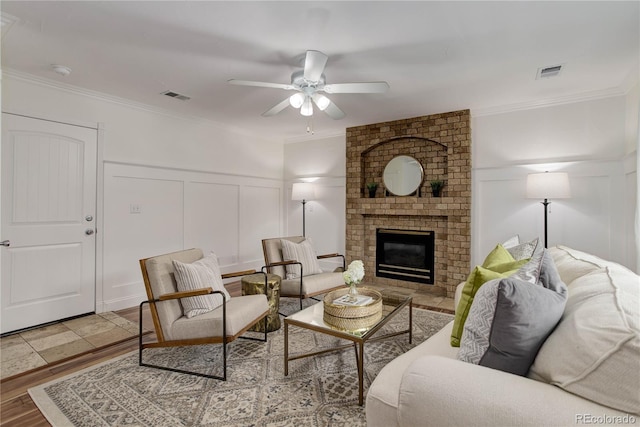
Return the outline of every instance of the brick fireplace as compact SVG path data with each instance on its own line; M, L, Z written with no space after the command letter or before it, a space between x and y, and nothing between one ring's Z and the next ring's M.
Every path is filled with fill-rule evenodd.
M348 128L346 135L346 260L362 259L365 265L366 279L380 285L389 285L414 289L423 289L438 295L453 297L456 285L467 278L470 266L471 170L471 138L469 110L458 111ZM378 229L401 230L433 232L435 236L434 254L434 285L376 276L376 234ZM424 178L416 195L399 197L394 196L384 189L383 172L388 162L398 155L408 155L419 161L424 171ZM431 192L429 181L439 179L445 182L441 197L434 197ZM369 198L365 183L376 181L379 185L374 198Z

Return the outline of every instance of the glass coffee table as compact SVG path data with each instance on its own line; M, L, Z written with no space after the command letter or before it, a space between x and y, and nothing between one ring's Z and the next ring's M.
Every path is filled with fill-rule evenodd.
M371 327L355 331L343 330L334 327L323 320L324 308L323 301L284 318L284 375L288 376L288 367L289 361L340 350L353 346L355 350L357 363L359 392L358 397L358 404L363 405L363 385L364 373L363 369L364 353L364 344L369 341L374 341L404 334L408 334L410 344L412 340L412 298L408 296L386 295L382 292L383 302L381 319ZM314 331L347 340L353 343L305 354L289 355L289 337L288 330L289 326L293 326ZM409 309L408 329L378 336L374 336L382 327L405 307Z

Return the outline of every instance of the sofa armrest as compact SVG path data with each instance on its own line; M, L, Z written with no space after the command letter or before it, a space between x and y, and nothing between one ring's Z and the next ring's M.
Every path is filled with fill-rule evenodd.
M509 425L528 426L563 426L581 424L579 417L608 415L615 416L624 416L625 414L569 393L555 386L505 372L439 356L425 356L413 361L404 374L402 379L399 398L398 421L400 426L428 425L433 426L460 426L464 425L485 426L505 426ZM583 417L582 424L587 423Z
M461 282L461 283L457 285L455 292L454 299L454 310L457 310L458 304L461 298L463 289L466 282Z

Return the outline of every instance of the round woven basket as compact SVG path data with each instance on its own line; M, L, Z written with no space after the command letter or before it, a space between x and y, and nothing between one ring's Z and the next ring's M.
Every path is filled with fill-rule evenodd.
M336 329L353 332L365 330L375 325L382 318L382 296L378 291L364 287L358 289L358 294L372 297L372 301L366 305L356 306L349 306L332 303L333 301L349 292L348 288L338 290L327 293L323 299L324 307L323 321Z

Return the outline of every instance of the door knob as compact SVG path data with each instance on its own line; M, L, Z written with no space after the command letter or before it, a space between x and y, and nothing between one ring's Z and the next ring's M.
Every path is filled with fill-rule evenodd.
M86 229L85 232L86 235L92 235L94 232L94 230L92 229Z
M93 220L93 216L89 215L88 214L85 218L86 221L89 222Z
M10 240L3 240L5 241L1 241L0 244L2 246L9 247L10 245Z

